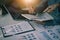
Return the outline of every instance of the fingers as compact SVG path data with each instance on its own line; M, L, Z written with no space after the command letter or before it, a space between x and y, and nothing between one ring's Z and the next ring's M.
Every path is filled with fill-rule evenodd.
M49 13L53 11L54 9L55 11L55 9L58 5L59 4L54 4L49 6L42 12L48 12Z

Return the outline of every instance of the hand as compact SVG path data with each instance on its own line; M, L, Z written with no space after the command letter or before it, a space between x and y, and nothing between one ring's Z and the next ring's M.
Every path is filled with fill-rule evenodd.
M42 12L48 12L49 13L55 10L55 9L58 5L59 4L54 4L49 6Z

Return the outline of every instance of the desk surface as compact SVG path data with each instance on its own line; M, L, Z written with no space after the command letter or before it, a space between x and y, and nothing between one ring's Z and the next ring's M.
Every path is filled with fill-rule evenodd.
M42 33L46 32L51 38L53 36L51 36L48 34L51 34L46 31L50 30L54 30L53 31L59 38L59 39L58 40L60 40L60 37L60 35L59 37L60 33L57 32L56 29L60 29L60 25L55 25L57 26L53 25L55 26L48 26L51 28L45 28L44 25L39 24L33 21L31 22L30 22L36 30L36 31L40 33L41 32ZM14 20L13 19L10 14L8 14L4 16L0 16L0 26L2 26L14 24L18 23L22 21L25 21L23 20L18 21ZM0 30L0 40L19 40L19 35L17 35L5 38L3 36L1 29ZM45 39L43 35L42 37L41 35L42 40ZM55 39L52 38L52 40L55 40ZM49 40L47 39L45 40ZM47 27L47 26L46 25L46 27ZM60 31L59 30L59 32L60 32ZM39 38L39 37L38 36L38 38ZM47 37L48 38L47 36L46 39Z

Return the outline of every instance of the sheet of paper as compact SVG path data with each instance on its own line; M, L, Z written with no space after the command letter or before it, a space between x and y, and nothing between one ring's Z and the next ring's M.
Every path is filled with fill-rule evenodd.
M4 26L2 29L4 36L10 36L16 34L26 33L27 32L34 31L34 29L27 21L23 21L21 22L16 24Z
M47 13L44 13L39 16L32 15L28 14L21 14L22 16L30 20L42 21L53 20L53 17Z

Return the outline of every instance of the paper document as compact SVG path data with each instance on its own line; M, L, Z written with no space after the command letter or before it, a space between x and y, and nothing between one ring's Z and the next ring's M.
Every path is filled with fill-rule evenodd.
M3 30L4 37L11 36L15 34L20 34L32 31L34 31L34 29L27 21L23 21L21 22L16 24L10 25L9 25L2 27L2 32Z
M54 18L50 15L48 13L44 13L38 16L33 15L29 14L21 14L22 16L30 20L42 21L53 20Z

